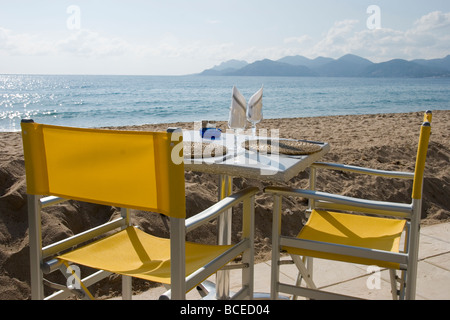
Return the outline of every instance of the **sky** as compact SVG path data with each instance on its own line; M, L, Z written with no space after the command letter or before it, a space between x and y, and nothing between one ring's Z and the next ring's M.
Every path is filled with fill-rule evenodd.
M286 56L301 55L312 59L320 56L338 58L349 53L364 57L374 62L381 62L396 58L408 60L442 58L450 54L450 0L444 0L306 0L95 0L0 0L0 74L80 74L179 75L197 73L231 59L244 60L250 63L262 59L276 60Z

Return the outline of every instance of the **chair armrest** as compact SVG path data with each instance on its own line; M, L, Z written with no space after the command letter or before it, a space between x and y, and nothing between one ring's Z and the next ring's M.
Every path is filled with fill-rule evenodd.
M369 175L381 176L385 177L403 179L413 179L415 174L411 172L391 171L373 169L355 166L341 164L329 163L317 162L311 165L313 166L311 167L323 169L328 169L352 172L357 173Z
M356 198L345 196L310 190L294 189L283 187L267 187L264 192L285 196L298 196L330 203L329 207L333 207L331 203L346 206L345 209L349 210L365 209L372 213L385 214L408 217L412 214L412 205L408 204L389 202L369 200ZM358 210L363 211L365 210Z
M286 237L281 236L281 245L291 247L302 249L331 253L335 254L339 254L363 258L369 259L382 260L401 264L402 266L406 266L408 262L408 255L404 253L400 253L381 250L370 248L365 248L332 243L328 243L319 241Z
M185 220L186 232L191 231L208 222L218 217L220 214L236 205L241 202L252 197L259 192L259 188L255 187L249 187L231 195L223 199L207 209L196 215L189 218Z

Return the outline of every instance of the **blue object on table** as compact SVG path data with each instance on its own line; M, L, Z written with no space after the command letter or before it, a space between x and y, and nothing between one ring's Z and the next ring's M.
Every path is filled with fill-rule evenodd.
M214 140L220 139L222 130L217 128L201 128L200 131L200 133L203 139L207 139Z

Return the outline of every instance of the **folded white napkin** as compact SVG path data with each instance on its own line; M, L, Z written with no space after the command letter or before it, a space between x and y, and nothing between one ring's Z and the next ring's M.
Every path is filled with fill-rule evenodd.
M260 88L250 99L248 103L247 114L247 118L250 122L255 123L256 123L260 122L263 118L262 108L263 104L262 105L263 91L263 87Z
M234 85L232 92L232 100L230 110L229 119L228 123L230 128L235 129L245 129L246 123L246 101L244 97Z

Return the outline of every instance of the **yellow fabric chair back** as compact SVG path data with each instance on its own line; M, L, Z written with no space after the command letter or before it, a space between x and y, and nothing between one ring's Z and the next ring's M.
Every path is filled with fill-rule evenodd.
M37 195L53 195L59 197L108 205L162 213L170 217L185 218L185 199L184 166L183 161L173 161L173 157L181 157L177 152L171 152L178 143L182 143L181 139L172 140L172 134L163 132L147 132L73 128L47 125L23 121L22 128L27 184L27 193Z
M416 161L414 178L413 187L412 199L422 199L422 189L424 173L426 159L429 141L431 133L431 127L430 122L424 122L421 127L420 135L417 153ZM431 113L429 119L431 122ZM427 116L424 117L427 119Z

